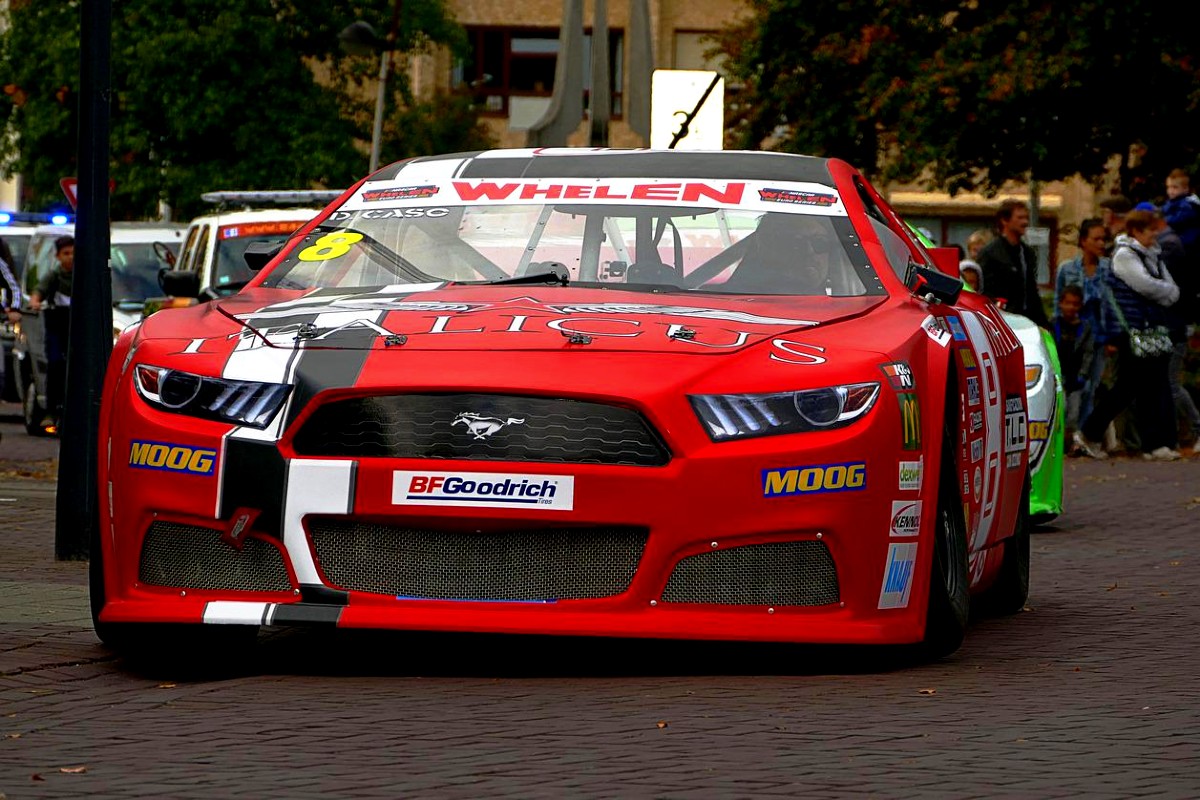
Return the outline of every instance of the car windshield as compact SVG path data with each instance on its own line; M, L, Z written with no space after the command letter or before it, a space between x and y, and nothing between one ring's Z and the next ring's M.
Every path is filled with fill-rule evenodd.
M110 264L112 275L112 298L114 302L133 302L140 303L148 298L162 294L158 281L159 271L167 266L156 254L152 243L117 243L110 246ZM178 253L179 243L163 243L165 247L173 253Z
M311 232L293 244L287 256L264 281L264 285L286 288L354 287L445 282L480 283L556 281L565 285L615 286L634 291L778 295L847 296L885 293L863 254L837 194L830 187L781 183L759 186L751 182L706 182L573 179L567 182L544 181L523 183L454 182L424 186L366 185Z

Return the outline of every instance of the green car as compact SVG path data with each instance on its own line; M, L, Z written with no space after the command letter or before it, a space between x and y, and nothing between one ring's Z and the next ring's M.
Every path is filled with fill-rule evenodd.
M1061 368L1052 335L1025 317L1005 312L1004 317L1022 344L1025 358L1028 415L1028 441L1031 488L1030 513L1033 524L1046 524L1061 514L1063 506L1063 482L1065 398ZM910 229L926 247L936 247L923 232L910 225ZM968 285L963 290L972 291Z

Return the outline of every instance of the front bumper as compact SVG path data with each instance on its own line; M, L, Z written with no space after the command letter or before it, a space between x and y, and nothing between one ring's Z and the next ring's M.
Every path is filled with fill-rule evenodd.
M719 444L689 442L663 467L376 458L300 458L272 442L283 474L261 486L259 508L243 503L233 514L221 512L225 476L232 473L228 428L193 419L182 432L179 418L134 405L128 421L109 442L108 477L113 536L107 544L105 622L289 625L323 624L349 628L858 644L911 643L922 637L937 481L928 459L920 489L899 489L899 463L920 457L888 443L900 442L899 415L882 403L859 423L843 430ZM552 502L523 507L407 504L396 492L414 477L428 474L568 481L572 488L570 505ZM540 579L521 580L542 553L536 544L509 555L490 585L475 543L429 561L430 548L474 540L493 542L552 536L563 557L551 566L539 561ZM597 578L620 568L614 551L596 545L596 531L636 532L642 539L625 582ZM891 533L896 503L920 500L925 510L916 535ZM136 442L163 442L162 469L125 463ZM407 560L435 564L415 597L410 578L397 578ZM187 471L199 449L215 452L212 472ZM333 550L321 538L331 525L353 533ZM240 550L227 541L240 515L250 517ZM851 467L861 467L862 486L844 486ZM184 547L179 531L198 531L197 545ZM768 473L783 491L767 497ZM472 570L470 580L456 582L453 573ZM542 586L568 587L557 597Z

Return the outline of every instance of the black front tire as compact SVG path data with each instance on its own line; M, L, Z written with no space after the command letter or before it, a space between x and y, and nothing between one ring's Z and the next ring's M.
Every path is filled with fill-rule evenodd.
M92 535L89 565L89 593L93 628L100 641L111 651L127 660L136 668L193 678L215 678L243 673L252 662L253 650L260 628L254 625L234 625L123 623L102 622L99 617L106 598L102 552L98 532Z
M1029 589L1030 552L1031 548L1030 535L1032 524L1029 512L1030 492L1030 482L1027 475L1020 505L1012 536L1003 542L1003 561L993 585L980 596L979 602L983 612L994 615L1010 615L1022 611L1028 599Z
M953 447L956 437L953 421L958 418L951 403L946 410L946 428L943 433L942 462L940 471L934 539L934 552L929 579L929 594L925 636L921 646L924 655L931 659L941 658L955 652L963 642L970 617L967 530L958 488Z
M24 425L27 433L32 436L43 436L47 435L42 423L46 416L46 411L39 401L37 390L36 381L31 377L26 384L25 394L22 401Z

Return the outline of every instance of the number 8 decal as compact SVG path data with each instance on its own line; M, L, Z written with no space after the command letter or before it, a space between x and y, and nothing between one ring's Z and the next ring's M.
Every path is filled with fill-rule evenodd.
M349 251L351 246L364 238L363 234L355 232L333 232L320 237L313 244L300 252L298 258L302 261L319 261L333 259L343 256Z

